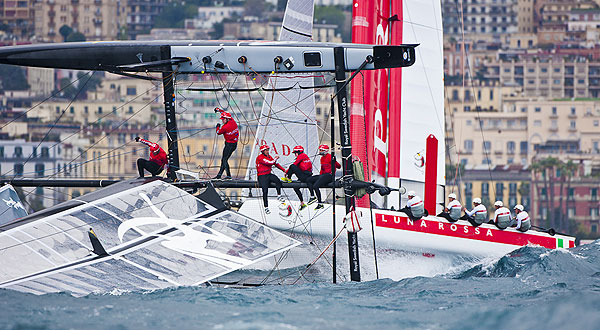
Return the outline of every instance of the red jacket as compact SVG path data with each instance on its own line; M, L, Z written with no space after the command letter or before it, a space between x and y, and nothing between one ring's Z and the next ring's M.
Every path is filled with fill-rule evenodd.
M238 142L239 132L237 123L232 119L230 119L222 126L217 128L216 131L217 135L224 135L225 139L225 142L230 143L236 143Z
M331 154L327 154L323 156L322 156L320 161L321 163L321 167L320 174L331 174L332 170L331 165L332 158L331 160ZM336 161L335 167L337 168L341 168L341 165Z
M168 163L167 156L166 152L156 143L151 142L144 139L140 139L139 142L148 146L149 146L150 150L150 161L154 162L160 166L162 168ZM160 151L155 156L154 151L158 149Z
M293 164L299 167L301 171L308 171L312 172L312 163L310 159L306 153L300 153Z
M275 166L281 170L285 172L285 169L279 164L269 155L270 156L265 156L265 155L261 153L256 159L257 174L258 176L271 174L272 168L272 166Z

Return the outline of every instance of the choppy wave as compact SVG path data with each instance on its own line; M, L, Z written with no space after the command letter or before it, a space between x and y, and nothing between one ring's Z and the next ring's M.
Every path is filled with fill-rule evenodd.
M52 294L38 296L0 289L0 329L137 329L141 328L188 329L196 328L219 329L309 329L322 328L367 329L390 328L413 329L539 329L556 328L595 329L600 323L600 240L592 244L566 250L551 251L536 247L524 247L498 259L484 261L474 266L469 261L455 265L452 272L432 277L417 276L398 280L385 279L358 283L331 284L324 281L291 286L272 285L248 289L185 287L149 292L132 292L115 295L91 295L78 299L67 294ZM260 277L265 273L246 271L243 275ZM419 267L416 263L408 263L403 267Z

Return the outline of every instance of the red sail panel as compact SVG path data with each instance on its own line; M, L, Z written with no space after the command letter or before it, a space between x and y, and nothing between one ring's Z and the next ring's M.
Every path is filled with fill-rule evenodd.
M366 180L370 182L370 177L371 169L366 166L371 164L371 159L367 160L367 145L373 145L368 142L366 127L370 127L369 124L371 116L368 109L365 105L371 104L371 94L366 91L370 91L373 80L373 71L363 71L364 79L360 76L356 77L351 84L351 110L350 119L351 141L353 148L353 155L362 161ZM375 27L372 13L373 13L374 4L368 0L353 0L353 7L352 32L352 43L373 44L375 39ZM368 197L366 196L357 201L357 206L368 207Z
M389 178L400 178L400 165L401 159L400 155L401 135L401 113L402 79L402 68L390 69L390 76L389 125L388 174ZM391 0L391 16L396 18L391 20L390 32L391 45L402 45L403 23L403 15L402 0Z
M372 101L367 108L372 116L371 121L372 125L368 125L372 130L366 134L371 136L372 142L372 172L375 180L384 183L387 169L387 157L388 147L387 143L388 137L388 70L375 70L373 84L369 92L372 96ZM389 44L389 28L388 19L390 16L390 5L389 0L376 0L373 13L375 24L375 43L379 45Z

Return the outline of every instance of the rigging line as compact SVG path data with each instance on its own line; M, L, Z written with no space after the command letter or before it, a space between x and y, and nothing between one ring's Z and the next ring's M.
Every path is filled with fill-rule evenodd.
M494 183L493 175L491 167L491 161L489 156L490 150L485 149L485 139L484 135L482 122L479 111L476 111L476 114L479 125L480 132L482 137L483 147L484 154L485 156L491 183L495 198L497 197ZM467 70L469 70L469 75L471 83L471 90L474 94L475 89L474 84L472 77L472 71L470 67L470 63L468 58L466 55L466 49L464 45L465 41L464 36L464 19L462 11L463 2L460 0L461 13L459 13L461 18L462 37L463 37L462 43L462 47L465 51L465 55L464 59L467 66ZM477 100L474 96L473 98L477 110L478 105ZM464 85L464 80L465 70L463 70L463 87ZM457 9L458 11L458 4L456 4ZM463 88L463 94L465 89ZM463 97L464 100L464 94Z
M291 284L296 284L301 277L303 277L306 272L318 261L334 242L336 242L339 237L342 233L345 228L345 224L334 238L326 247L321 253L314 261L310 263L302 273L300 277L294 282Z
M84 84L80 87L78 91L67 105L60 115L51 126L44 136L37 145L33 150L37 150L48 136L52 130L58 123L67 110L79 95L83 89L87 84L93 75L93 74L88 77L88 78ZM33 151L26 160L22 163L23 167L32 159L34 154L33 155ZM10 174L13 170L14 172L14 168L7 173L4 174Z
M229 96L229 100L228 105L230 105L229 103L233 102L233 104L238 110L241 115L248 126L251 127L250 126L249 122L244 113L239 106L236 101L232 94L229 92L225 93L225 91L223 91L224 97L226 100L228 95ZM219 80L220 85L224 85L224 83L221 78L220 75L216 75ZM251 134L255 135L255 133L251 131L253 130L250 128ZM237 75L234 81L234 85L237 79ZM240 118L238 114L234 112L238 118Z
M81 124L81 128L68 136L60 140L53 145L49 147L49 150L54 148L65 142L75 135L83 131L88 127L95 124L100 122L100 121L108 116L112 115L112 112L107 112L107 113L99 118L95 121L85 126ZM126 105L131 103L148 92L152 90L153 89L149 89L137 95L136 96L119 107L116 109L123 109ZM64 109L69 108L70 105L69 105ZM5 175L11 172L9 171L9 172L5 173ZM153 88L156 89L156 86Z
M16 117L12 119L0 127L0 130L12 123L36 108L40 105L60 94L60 93L80 80L86 75L90 73L94 74L94 71L88 71L86 74L79 77L73 81L72 81L64 87L47 97L27 110Z
M119 124L118 126L113 128L109 133L91 145L85 150L76 157L70 161L67 165L71 165L75 160L79 158L97 144L104 139L111 133L118 128L124 123L135 116L138 113L150 104L154 102L155 101L151 101L148 103L143 107L127 119ZM54 174L48 177L49 178L53 177L59 173L63 171L59 171ZM33 191L32 189L32 191L25 195L25 197L29 196ZM154 100L158 99L158 97L162 96L162 92L161 94ZM0 216L5 213L8 209L3 212ZM42 185L38 185L36 188L40 187Z
M376 278L379 279L378 261L376 249L376 243L373 218L373 210L372 205L371 196L372 195L368 194L368 201L369 205L372 236L374 261L375 263ZM363 114L364 132L366 132L366 116L365 99L364 74L360 71L362 82L361 80L362 98L362 106ZM365 133L365 155L367 155L366 160L366 167L369 174L367 181L370 181L370 170L368 152L368 139ZM399 201L399 208L401 208L401 201ZM354 198L357 200L359 198Z

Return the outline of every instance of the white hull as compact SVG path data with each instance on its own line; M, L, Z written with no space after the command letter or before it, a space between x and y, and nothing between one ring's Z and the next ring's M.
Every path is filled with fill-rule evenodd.
M377 248L422 253L426 255L445 254L454 254L478 257L490 257L501 256L525 245L537 245L549 248L574 247L575 237L560 235L551 236L547 233L531 230L525 233L520 232L512 228L501 230L493 225L484 224L476 228L466 221L451 223L445 219L433 216L429 216L412 223L403 212L373 209L372 217ZM326 205L324 209L315 210L316 203L297 213L299 202L292 202L293 214L289 217L284 217L279 214L279 201L269 200L271 213L265 215L262 200L248 199L243 204L239 212L273 228L286 232L333 238L332 217L332 205ZM371 211L367 208L357 208L364 214L361 223L363 230L358 234L360 244L372 242ZM336 205L336 228L338 232L343 226L343 218L346 214L344 205Z

